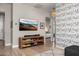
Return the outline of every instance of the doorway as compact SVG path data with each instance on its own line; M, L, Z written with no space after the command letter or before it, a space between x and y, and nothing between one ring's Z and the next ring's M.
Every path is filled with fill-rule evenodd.
M5 13L0 13L0 47L4 47L5 45L5 37L4 39L5 35L4 28L5 28L4 23L5 25L4 21L5 23L4 18L5 20Z
M51 32L51 28L52 30L51 25L51 18L50 17L46 17L45 22L45 35L46 43L47 45L51 45L52 44L51 41L51 34L52 36Z

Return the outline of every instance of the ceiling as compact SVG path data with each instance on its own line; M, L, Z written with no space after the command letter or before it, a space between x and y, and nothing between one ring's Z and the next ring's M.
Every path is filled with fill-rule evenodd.
M50 12L52 9L53 8L55 8L55 3L22 3L29 6L31 6L37 8L42 8Z
M19 3L25 5L26 5L37 8L41 8L49 12L54 8L55 8L55 3ZM0 6L3 5L5 4L3 3L1 4L0 2ZM8 4L7 2L6 4ZM10 3L9 2L9 4L10 4Z

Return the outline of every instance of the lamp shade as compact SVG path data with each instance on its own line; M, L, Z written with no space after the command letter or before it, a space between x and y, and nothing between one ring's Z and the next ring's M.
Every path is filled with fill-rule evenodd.
M51 16L56 16L56 11L54 7L51 12Z

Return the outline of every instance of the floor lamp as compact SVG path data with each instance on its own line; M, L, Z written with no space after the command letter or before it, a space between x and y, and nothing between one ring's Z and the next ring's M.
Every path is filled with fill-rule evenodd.
M54 49L56 46L56 10L57 9L53 8L51 14L51 35L52 33L51 38L52 42L51 40L52 45L52 49L51 49L53 57L54 55ZM52 27L52 25L53 25L53 26Z
M52 54L54 57L54 49L56 46L56 23L55 21L54 28L55 32L53 32L53 28L52 26L52 30L51 35L52 33L51 38L52 47L51 48Z

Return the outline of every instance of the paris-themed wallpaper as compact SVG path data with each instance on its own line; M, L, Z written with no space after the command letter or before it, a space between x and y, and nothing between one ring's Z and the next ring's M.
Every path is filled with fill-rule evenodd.
M79 4L75 3L69 3L71 4L66 3L62 4L64 3L60 4L56 4L56 44L61 47L66 47L72 45L79 45Z

